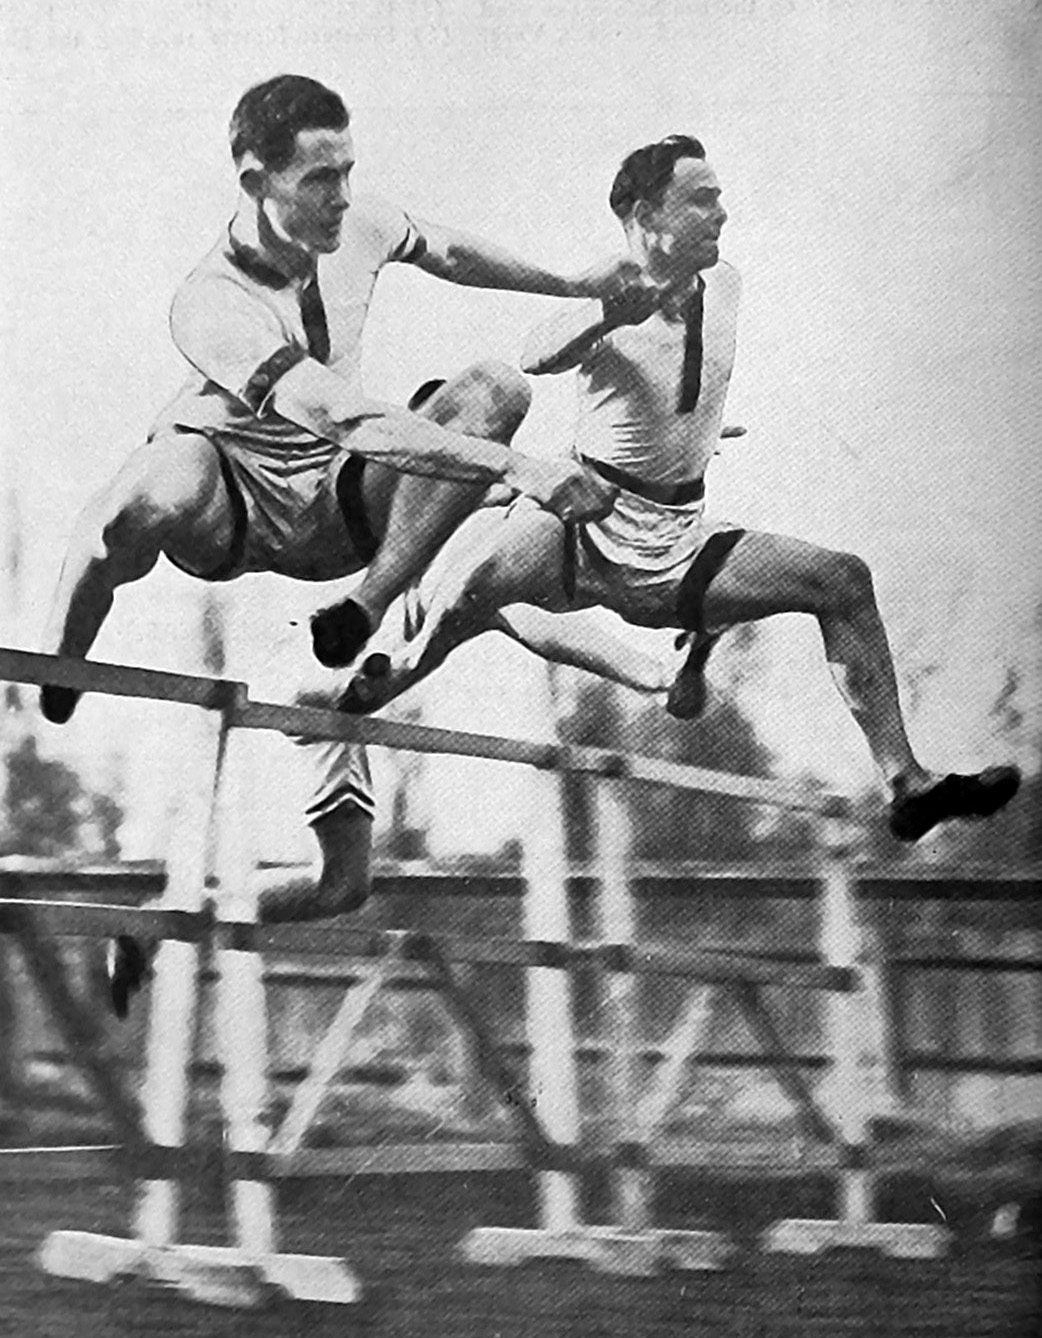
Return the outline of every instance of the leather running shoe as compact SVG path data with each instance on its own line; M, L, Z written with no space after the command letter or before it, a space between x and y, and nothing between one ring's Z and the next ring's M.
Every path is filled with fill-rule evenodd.
M890 805L889 827L892 834L899 840L911 842L918 840L939 823L951 819L969 819L990 817L1008 803L1018 791L1021 778L1019 769L1014 766L996 766L972 775L950 774L923 791L906 793L900 777L895 783L895 795Z
M81 695L80 690L52 684L45 684L40 688L39 701L41 712L50 723L61 725L66 724L73 714Z
M668 691L665 705L667 712L676 718L684 720L698 719L704 711L708 695L704 672L707 662L719 636L693 636L688 655ZM678 640L678 650L683 643L684 637Z
M366 657L361 666L337 702L337 709L345 713L362 715L370 713L384 704L384 693L391 666L390 658L386 654L374 653Z
M127 1018L130 996L139 990L150 971L150 955L136 938L130 935L120 935L108 942L106 956L106 967L111 1005L115 1014L120 1019Z
M347 667L361 651L373 630L366 610L353 599L348 598L317 613L310 619L313 653L320 663L329 668Z

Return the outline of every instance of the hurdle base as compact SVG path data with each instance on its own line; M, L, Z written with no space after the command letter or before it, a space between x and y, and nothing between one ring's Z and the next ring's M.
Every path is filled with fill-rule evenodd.
M721 1233L710 1231L631 1230L615 1226L579 1226L566 1231L493 1227L472 1229L457 1248L466 1262L487 1267L516 1267L535 1260L564 1259L583 1263L598 1272L630 1277L652 1277L665 1270L710 1271L725 1268L735 1252L735 1246Z
M783 1219L773 1224L761 1237L761 1246L768 1252L810 1255L833 1249L871 1249L895 1258L930 1259L943 1257L948 1251L950 1233L944 1228L927 1224L868 1222L864 1223L805 1219Z
M40 1265L49 1275L96 1283L111 1283L134 1279L177 1290L198 1303L228 1308L259 1309L286 1300L318 1302L329 1304L356 1304L362 1299L362 1283L344 1260L331 1257L293 1254L271 1254L252 1258L236 1248L180 1244L153 1248L139 1241L74 1231L60 1231L50 1234L39 1251Z

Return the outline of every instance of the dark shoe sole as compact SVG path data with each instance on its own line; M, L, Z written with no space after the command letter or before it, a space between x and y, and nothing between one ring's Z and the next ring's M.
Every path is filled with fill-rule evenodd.
M337 708L344 713L364 715L370 713L383 705L385 683L391 668L390 657L381 653L375 653L366 657L360 669L337 702Z
M49 722L58 725L64 725L72 716L82 694L79 690L52 684L47 684L40 687L39 702L42 714Z
M987 769L976 775L950 774L924 792L896 797L890 805L889 827L892 834L900 841L915 842L941 822L956 819L978 819L991 817L1012 800L1020 786L1021 776L1017 767L1001 766Z
M137 939L129 935L121 935L110 942L107 968L110 1000L113 1011L118 1018L124 1019L128 1016L130 997L140 989L149 971L150 962L149 955Z
M340 668L351 664L366 644L373 630L368 615L363 607L350 598L319 612L311 618L311 632L313 653L318 661L327 668Z
M675 718L683 720L698 719L704 712L708 696L704 673L710 655L719 637L695 638L685 661L668 692L665 707L666 711Z

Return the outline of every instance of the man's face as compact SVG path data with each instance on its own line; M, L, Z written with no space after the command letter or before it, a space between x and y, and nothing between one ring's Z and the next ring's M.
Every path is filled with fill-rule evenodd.
M294 244L311 253L331 253L339 247L342 219L351 202L350 175L355 159L350 130L311 129L298 132L293 159L282 169L264 173L263 202L278 230Z
M676 161L673 177L660 204L647 208L642 224L650 255L679 277L712 267L719 259L718 238L728 216L721 203L721 188L711 165L701 159L686 157Z

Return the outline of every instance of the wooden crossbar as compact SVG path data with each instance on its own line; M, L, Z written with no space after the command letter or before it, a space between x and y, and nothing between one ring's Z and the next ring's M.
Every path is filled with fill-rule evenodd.
M80 903L31 900L0 900L0 933L21 933L30 925L52 937L108 937L127 932L146 938L199 942L214 931L219 942L232 941L248 950L334 954L351 959L384 958L392 941L402 962L437 963L445 955L455 961L490 965L539 966L566 969L576 963L596 964L611 971L641 975L670 975L713 983L737 982L843 992L856 988L855 972L819 962L794 962L721 951L690 949L674 945L622 945L582 940L567 944L508 938L366 930L338 924L284 924L265 926L214 921L209 911L195 912Z
M0 899L0 933L23 933L29 926L52 937L110 937L120 934L134 934L142 937L197 942L204 938L213 921L210 913L73 902L52 902L30 899Z
M579 747L442 729L417 724L356 717L334 711L249 701L246 685L238 681L176 674L100 662L42 655L32 652L0 648L0 680L37 684L50 683L92 692L173 701L225 712L228 723L234 727L278 732L299 738L356 741L416 752L468 756L529 765L541 769L623 779L721 795L783 808L835 816L844 811L848 801L837 793L784 781L735 775L659 758L625 754L592 747Z
M818 962L794 962L721 951L690 949L673 945L614 945L596 941L576 941L568 945L502 937L408 934L402 948L403 959L415 961L430 960L436 950L455 961L498 965L567 967L578 961L638 975L674 975L716 984L747 980L756 984L839 991L856 989L856 976L852 971ZM254 932L254 946L263 951L332 953L350 958L381 957L386 951L386 939L381 931L361 930L339 925L282 924L258 927Z
M180 674L95 661L47 655L10 648L0 648L0 680L40 686L49 684L102 694L161 700L219 710L228 708L237 696L246 694L246 684L224 679Z
M563 745L451 730L415 724L352 716L310 708L246 701L235 707L230 718L235 726L272 731L303 738L343 738L417 752L467 756L529 765L539 769L629 780L679 789L713 793L787 809L834 815L846 805L846 799L837 793L772 779L736 775L654 757L626 754L596 747Z

